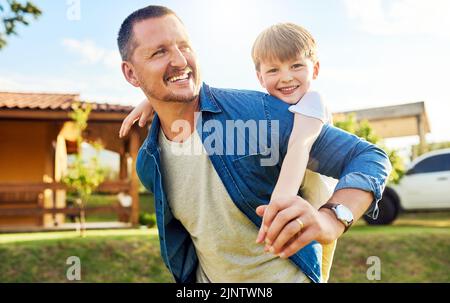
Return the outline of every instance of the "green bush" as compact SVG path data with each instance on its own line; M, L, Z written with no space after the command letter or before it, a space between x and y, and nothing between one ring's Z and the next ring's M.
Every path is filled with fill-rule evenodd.
M397 185L405 172L405 167L403 157L402 159L397 150L391 149L386 147L383 143L383 141L374 131L367 120L357 121L355 114L351 113L342 120L334 123L335 126L366 140L371 143L377 145L385 151L388 156L393 168L391 173L387 181Z
M139 223L140 225L144 225L150 228L154 227L156 224L156 216L157 215L144 212L141 212L139 216Z

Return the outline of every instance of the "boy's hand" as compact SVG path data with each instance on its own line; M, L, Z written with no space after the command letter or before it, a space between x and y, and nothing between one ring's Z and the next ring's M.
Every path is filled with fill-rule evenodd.
M124 120L121 126L119 133L119 137L122 138L126 136L134 123L139 120L139 126L144 127L149 119L153 116L154 112L153 108L148 100L146 99L137 106L133 110Z
M268 251L283 258L288 258L307 245L312 241L315 240L322 244L330 243L336 239L343 233L344 227L332 214L324 210L318 211L309 203L300 197L296 197L280 199L273 201L268 205L261 206L256 209L257 214L264 219L257 239L257 243L261 243L266 242L265 251Z

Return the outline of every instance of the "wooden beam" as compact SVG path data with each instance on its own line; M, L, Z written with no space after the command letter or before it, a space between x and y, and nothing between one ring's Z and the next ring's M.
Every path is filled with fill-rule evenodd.
M16 182L2 182L0 185L0 193L26 193L28 192L33 193L37 193L42 192L47 189L54 190L67 190L67 186L62 183L38 183ZM122 192L129 192L131 188L131 183L127 181L107 181L109 182L104 182L99 186L95 192L101 193L105 193L116 194Z
M28 216L42 216L45 214L55 214L80 215L80 208L76 207L70 208L51 208L47 209L34 207L35 208L0 208L0 217ZM130 209L119 206L101 206L97 207L84 207L86 214L111 213L124 213L128 214L132 211Z
M67 111L49 110L8 110L2 109L0 112L0 118L4 119L19 120L51 120L68 121L73 120L67 115L71 112ZM89 117L89 122L94 122L98 121L105 122L114 122L121 123L128 113L124 112L98 112L92 111Z
M120 154L120 164L119 179L122 180L127 180L128 178L128 164L127 157L125 153L121 153L123 154Z
M417 114L417 123L419 138L419 153L422 154L426 151L426 134L425 123L425 119L423 114L419 114L418 116Z
M346 115L351 113L355 113L357 120L376 120L390 118L397 118L415 116L421 114L425 112L425 107L424 102L418 102L416 103L411 103L399 105L380 107L358 110L343 112L337 114L342 114Z
M130 154L132 158L131 184L130 194L132 198L131 217L131 221L132 225L137 225L139 217L139 185L140 185L136 170L136 162L140 145L140 138L138 129L134 126L131 130L130 136L129 147Z

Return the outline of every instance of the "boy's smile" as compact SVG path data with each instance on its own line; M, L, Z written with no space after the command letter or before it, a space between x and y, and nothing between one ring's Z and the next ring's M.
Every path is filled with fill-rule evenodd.
M311 81L317 78L319 70L319 64L318 62L314 64L310 59L300 57L283 62L276 61L266 62L261 61L260 69L257 73L258 78L262 86L267 89L268 93L278 98L287 103L292 104L297 103L310 88Z

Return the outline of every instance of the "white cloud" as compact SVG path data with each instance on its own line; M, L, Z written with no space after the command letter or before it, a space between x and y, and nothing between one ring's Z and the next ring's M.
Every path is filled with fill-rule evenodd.
M358 22L359 29L365 32L377 35L421 34L424 34L446 38L450 37L450 17L450 1L446 0L430 0L426 1L420 0L367 0L363 1L357 0L344 0L345 6L349 17Z
M87 64L102 64L107 67L116 69L120 66L121 60L120 56L118 51L108 50L100 47L96 45L94 41L88 40L82 41L74 39L64 38L61 44L69 51L77 54L81 56L82 63Z

